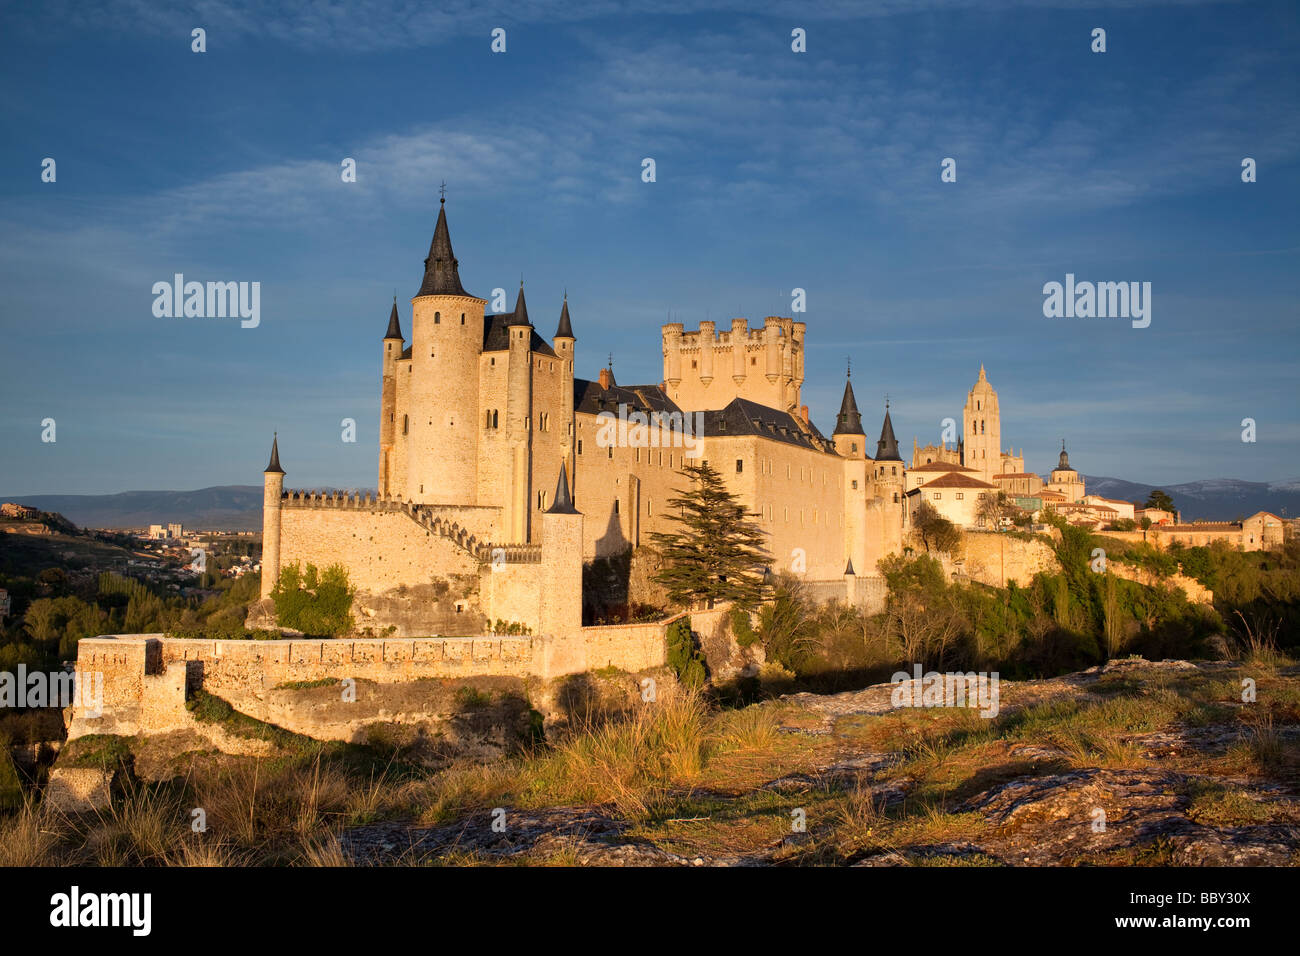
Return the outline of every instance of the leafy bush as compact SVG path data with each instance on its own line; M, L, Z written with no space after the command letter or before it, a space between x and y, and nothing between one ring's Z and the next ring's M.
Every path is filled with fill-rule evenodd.
M349 583L346 570L339 564L328 566L322 574L314 565L308 563L305 573L295 564L282 568L280 578L271 596L275 606L277 622L282 626L300 631L309 636L320 637L333 637L350 631L354 625L351 609L355 590Z
M707 671L704 659L694 640L689 617L681 617L668 626L666 637L667 651L667 661L681 683L689 688L697 688L703 685L707 676Z

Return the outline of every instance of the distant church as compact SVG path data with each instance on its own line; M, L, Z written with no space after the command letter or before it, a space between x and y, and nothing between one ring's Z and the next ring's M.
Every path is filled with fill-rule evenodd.
M580 626L582 563L644 549L650 532L676 530L667 502L684 488L683 464L707 460L764 530L774 572L791 571L828 595L853 595L853 578L875 578L878 559L901 550L913 491L886 406L878 440L869 444L850 380L830 437L817 430L802 402L806 323L770 315L758 329L737 317L721 330L706 320L693 332L674 322L662 327L663 382L621 386L607 367L591 380L575 377L576 334L566 296L549 342L532 325L522 283L512 312L486 314L487 301L462 287L443 200L406 337L395 301L382 339L377 498L285 492L277 442L265 476L263 596L269 594L285 564L344 564L359 591L358 604L377 627L388 621L401 633L481 633L485 622L516 621L539 633ZM1023 457L1002 452L998 399L982 368L966 404L958 449L913 448L913 468L955 469L988 490L998 475L1023 472ZM394 611L392 594L428 588L430 612Z

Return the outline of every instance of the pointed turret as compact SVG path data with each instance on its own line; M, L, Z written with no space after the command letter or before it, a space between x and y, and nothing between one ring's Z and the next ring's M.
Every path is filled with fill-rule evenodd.
M578 514L571 497L568 484L567 469L564 463L562 463L553 503L546 513L551 514Z
M856 404L855 396L851 384L851 380L846 379L846 384L840 409L833 434L864 435L860 413Z
M887 402L886 412L878 445L877 453L874 457L876 461L901 461L897 442L891 420L889 409Z
M573 334L567 302L567 293L564 300L558 326L554 338L576 338Z
M385 335L385 339L391 339L402 340L403 338L400 327L396 296L394 296L394 300L389 319L388 329Z
M846 576L855 576L855 571L853 565L851 557L847 563L847 565L844 574Z
M278 453L278 432L273 435L273 444L270 459L268 466L264 470L264 474L277 473L283 475L284 471L280 464Z
M429 255L425 260L425 272L423 282L417 296L440 295L454 295L465 296L469 295L462 286L458 272L458 262L454 257L445 214L445 198L440 203L440 210L431 245Z
M531 325L527 312L524 290L522 280L512 318L507 325L513 326L522 325Z

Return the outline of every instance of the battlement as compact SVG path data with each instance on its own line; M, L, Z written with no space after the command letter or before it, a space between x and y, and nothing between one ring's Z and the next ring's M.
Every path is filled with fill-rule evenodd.
M670 397L682 408L690 410L721 409L737 396L784 411L798 408L804 373L803 351L807 324L789 317L767 316L762 326L751 328L744 317L731 318L729 328L718 329L718 324L710 320L702 321L698 330L688 332L681 323L668 323L662 327L664 378Z
M342 492L321 492L302 490L287 490L281 493L281 508L358 511L377 513L392 512L404 514L424 529L448 539L484 563L504 560L506 564L541 563L541 545L492 543L454 519L453 514L463 518L473 514L479 527L495 525L500 508L489 506L444 506L419 504L389 496Z

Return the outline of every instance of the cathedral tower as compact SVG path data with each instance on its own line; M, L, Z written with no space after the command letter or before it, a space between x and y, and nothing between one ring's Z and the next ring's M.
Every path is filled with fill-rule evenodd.
M963 414L963 447L962 464L975 470L983 481L991 483L993 476L1002 472L1002 454L1000 442L1000 414L997 394L987 379L985 369L981 364L978 380L969 392Z

